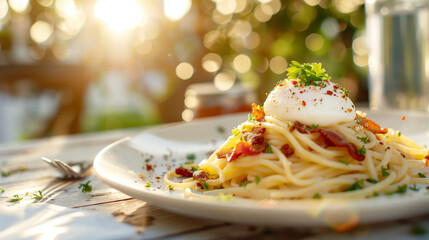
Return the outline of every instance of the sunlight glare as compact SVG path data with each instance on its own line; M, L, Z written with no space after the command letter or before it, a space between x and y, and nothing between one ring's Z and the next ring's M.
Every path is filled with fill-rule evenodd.
M98 0L95 6L95 16L97 17L106 23L115 31L121 32L130 29L134 27L142 21L143 17L142 10L135 0L124 0L120 1L112 0Z
M191 0L164 0L164 13L167 19L171 20L172 21L177 21L184 17L189 11L191 7L192 3Z

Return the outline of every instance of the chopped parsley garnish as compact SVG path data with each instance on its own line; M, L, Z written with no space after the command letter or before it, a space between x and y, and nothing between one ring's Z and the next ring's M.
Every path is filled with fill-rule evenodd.
M8 172L2 171L1 174L2 177L9 177L11 174L11 172Z
M209 188L209 187L208 183L202 180L199 181L204 190L208 190Z
M238 185L241 187L243 187L249 184L250 183L252 183L252 181L245 181L243 182L242 182Z
M318 193L317 193L315 194L314 194L312 198L315 199L321 199L322 196Z
M41 191L39 189L38 193L34 193L33 195L33 199L37 200L41 200L43 197L43 195Z
M387 171L389 169L382 167L381 168L381 172L383 177L389 176L390 173Z
M398 132L398 137L400 137L401 136L401 132Z
M81 189L82 193L91 192L92 190L92 186L90 184L90 180L89 180L85 183L80 183L78 186L79 189Z
M225 128L221 126L218 126L217 129L218 132L222 134L225 133Z
M413 186L410 186L409 189L413 191L419 191L419 189L414 183Z
M256 184L259 184L260 180L260 177L258 176L256 176L255 179Z
M419 172L418 175L420 178L426 178L426 174L425 176L424 174Z
M151 186L150 181L147 181L145 186L146 188L150 188Z
M357 139L358 139L363 143L365 144L370 142L371 140L372 139L368 136L364 137L357 137Z
M344 189L344 191L352 191L362 189L363 179L361 179L357 181L350 186Z
M359 124L361 123L359 119L355 119L355 121L358 125Z
M186 156L187 160L191 160L192 161L196 159L196 155L193 153L188 154Z
M348 161L344 159L341 159L338 161L346 165L349 165L349 162Z
M168 187L168 191L174 191L174 186L173 188L170 184Z
M366 150L365 146L362 146L358 151L357 153L360 155L362 155L366 154Z
M3 193L5 192L5 190L1 188L0 187L0 192Z
M377 180L372 178L368 178L367 181L374 184L378 183L378 181Z
M375 197L379 196L379 193L377 192L373 192L373 196Z
M324 87L325 85L324 80L330 80L331 78L326 72L326 70L322 68L320 63L314 63L310 64L308 63L302 64L296 61L292 61L289 68L287 70L287 75L289 79L295 79L299 80L301 84L307 86L311 85Z
M404 194L407 190L407 186L405 183L404 185L398 186L397 190L393 193L395 193Z
M425 235L427 232L427 230L421 226L419 225L415 225L410 229L410 233L414 235Z
M319 127L319 125L312 124L310 127L310 129L315 129Z
M264 152L265 153L272 153L272 150L270 144L266 143L266 148Z
M236 128L235 127L232 131L232 133L234 136L238 136L240 133L240 129Z

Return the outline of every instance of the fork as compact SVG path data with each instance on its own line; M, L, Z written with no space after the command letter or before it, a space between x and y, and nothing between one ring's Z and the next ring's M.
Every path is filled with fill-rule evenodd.
M52 160L48 158L44 157L41 157L42 160L47 163L53 167L65 177L63 178L69 179L73 179L82 178L84 170L85 170L90 166L85 167L84 168L83 163L76 164L71 166L64 162L57 159Z

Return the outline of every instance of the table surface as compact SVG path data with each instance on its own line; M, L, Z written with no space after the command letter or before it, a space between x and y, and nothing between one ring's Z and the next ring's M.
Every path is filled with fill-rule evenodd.
M135 226L141 239L239 239L282 239L286 237L290 239L380 239L384 238L395 239L428 239L429 235L425 230L429 230L429 214L416 217L388 222L366 225L360 225L355 228L345 232L336 232L328 227L322 228L284 228L265 226L254 226L229 223L180 215L164 210L128 196L111 187L98 179L92 168L88 170L85 178L76 180L66 180L59 178L59 174L39 158L43 156L53 159L59 159L66 162L82 162L91 163L98 152L111 143L126 136L133 136L144 130L143 128L127 129L97 133L63 136L18 143L0 144L0 169L2 173L11 173L0 176L0 188L5 190L0 196L0 205L20 204L7 202L16 194L23 195L28 192L30 196L40 190L45 197L40 201L71 208L91 210L111 215L119 221ZM91 193L82 193L78 185L89 180L93 188ZM421 231L415 232L416 228Z

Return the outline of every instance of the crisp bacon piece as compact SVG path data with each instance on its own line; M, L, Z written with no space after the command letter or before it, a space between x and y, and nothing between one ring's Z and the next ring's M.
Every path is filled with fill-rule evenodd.
M359 115L356 115L356 119L358 120L359 124L363 126L366 130L370 131L375 134L384 134L388 132L389 131L385 128L382 128L376 123L366 118Z
M242 135L245 141L250 144L249 148L250 146L251 151L256 152L260 152L266 149L265 139L264 136L263 136L266 130L265 128L259 127L254 127L251 132L243 131Z
M365 155L358 154L358 150L355 145L354 145L346 140L344 136L342 134L332 130L328 130L319 128L315 128L313 129L301 123L297 122L294 123L294 124L297 130L303 134L316 132L320 133L320 137L323 139L319 140L323 143L322 146L326 148L327 147L331 146L342 147L346 148L350 155L351 156L355 159L359 161L363 161L365 159Z
M182 167L177 168L175 169L175 173L184 177L193 177L193 172Z
M294 153L294 149L289 146L289 144L285 144L280 148L282 149L280 149L283 154L288 158L291 157Z
M193 173L193 179L196 180L207 181L209 178L209 174L206 172L202 170L198 171L197 171Z
M262 109L258 109L258 105L254 103L252 105L252 113L255 120L261 122L262 120L263 122L265 117L265 113Z

